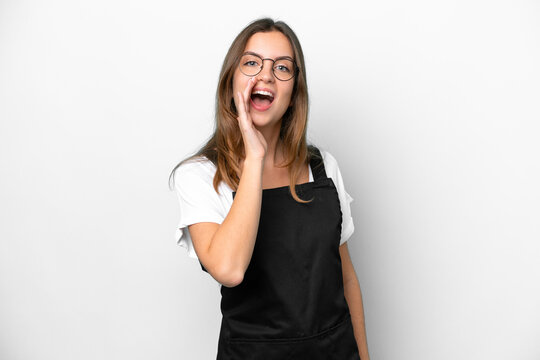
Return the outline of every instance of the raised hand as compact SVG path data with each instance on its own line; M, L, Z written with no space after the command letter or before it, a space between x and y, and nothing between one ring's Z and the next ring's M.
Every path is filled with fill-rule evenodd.
M246 87L243 92L238 91L234 97L235 104L238 111L238 115L237 119L239 123L239 127L241 131L245 148L246 158L262 159L266 156L267 145L266 141L260 131L256 129L253 123L249 112L251 92L253 87L256 82L256 78L252 76L249 80Z

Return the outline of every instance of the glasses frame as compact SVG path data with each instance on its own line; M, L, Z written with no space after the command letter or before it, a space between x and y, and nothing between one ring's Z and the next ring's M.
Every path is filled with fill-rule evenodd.
M274 77L278 80L283 81L288 81L292 79L297 76L299 72L299 68L296 63L294 59L292 59L288 56L282 56L275 59L267 58L263 58L258 54L251 52L244 52L240 57L238 63L238 67L241 72L245 75L250 77L257 76L261 72L264 67L264 60L269 60L273 62L272 67L272 73ZM242 70L241 65L242 67L241 61L242 57L246 55L250 55L258 57L261 61L261 65L258 72L252 75L245 74ZM286 59L292 62L294 67L292 75L289 79L283 80L276 75L274 66L275 62L282 59Z

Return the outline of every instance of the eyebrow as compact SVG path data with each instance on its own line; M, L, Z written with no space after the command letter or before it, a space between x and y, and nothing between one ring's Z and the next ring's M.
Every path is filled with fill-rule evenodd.
M243 55L249 54L257 56L261 58L265 58L263 56L257 53L250 51L245 51ZM291 56L285 55L287 56L281 56L277 57L274 59L272 60L283 59L291 59L289 60L294 61L294 60Z

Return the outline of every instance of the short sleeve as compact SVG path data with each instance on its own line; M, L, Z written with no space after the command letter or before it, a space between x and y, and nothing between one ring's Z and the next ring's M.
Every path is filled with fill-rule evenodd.
M221 224L226 216L224 212L223 199L223 195L218 194L213 187L213 178L215 174L215 167L209 160L201 161L194 161L190 160L176 169L174 176L174 186L180 206L180 218L176 229L175 236L177 244L185 248L188 252L189 257L198 259L189 232L188 226L200 222L212 222Z
M354 231L354 226L350 204L354 199L349 195L345 189L344 182L338 165L336 160L329 152L321 150L321 152L324 162L327 176L332 178L338 193L342 214L342 227L340 245L341 245L350 238Z

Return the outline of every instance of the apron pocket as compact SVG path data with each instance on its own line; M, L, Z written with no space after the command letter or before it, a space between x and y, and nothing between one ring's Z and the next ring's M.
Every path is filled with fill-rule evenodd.
M297 338L261 339L253 338L229 338L226 347L223 352L224 356L218 358L225 360L295 360L299 359L322 360L360 360L352 328L351 320L349 314L343 321L332 327L318 334L310 336Z

